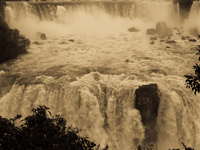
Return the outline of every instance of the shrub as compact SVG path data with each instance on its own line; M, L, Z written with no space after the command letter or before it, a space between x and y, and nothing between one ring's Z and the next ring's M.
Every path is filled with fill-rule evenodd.
M32 109L33 115L26 117L22 122L20 128L14 125L15 120L21 118L21 114L10 120L0 117L0 149L13 149L44 150L92 150L96 145L95 143L91 142L86 138L81 137L77 134L80 130L78 128L66 127L66 120L57 115L55 116L51 116L51 112L47 113L48 108L45 106L39 106L38 108Z
M0 3L0 15L4 20L5 16L5 8L6 4L5 0L1 0Z
M15 29L10 29L7 24L0 16L0 63L2 63L8 60L15 59L21 54L23 54L27 52L28 51L26 51L30 44L30 41L22 35L21 36L19 30Z
M193 66L195 75L183 75L187 78L186 81L186 86L187 88L191 88L195 95L198 91L199 94L200 90L200 65L197 63ZM198 47L198 52L199 50L198 54L197 52L196 55L200 55L200 51L200 47ZM200 58L199 56L199 60L200 62Z

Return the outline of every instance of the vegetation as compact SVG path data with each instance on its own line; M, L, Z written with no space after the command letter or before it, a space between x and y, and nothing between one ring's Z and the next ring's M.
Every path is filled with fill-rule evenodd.
M186 146L182 141L182 144L184 148L184 150L195 150L189 147L186 147ZM174 150L181 150L179 149L171 149ZM169 150L170 150L170 149L169 148Z
M6 4L5 0L1 0L0 3L0 15L4 20L5 16L5 8Z
M21 36L19 30L15 29L10 29L5 21L0 17L0 55L0 63L2 63L8 60L15 59L21 54L23 54L27 52L27 48L29 47L30 43L30 41L22 35Z
M142 149L140 145L137 149L138 150L145 150L143 149L148 150L155 150L154 145L152 144L150 145L149 146L149 147ZM184 150L195 150L189 147L186 147L186 146L182 141L182 144L184 148ZM168 149L171 150L181 150L179 149Z
M21 126L15 126L15 122L21 118L21 115L18 115L14 118L9 120L5 118L0 117L0 150L6 150L10 149L21 150L58 150L91 150L95 148L96 144L90 141L86 138L81 137L77 134L80 130L78 128L66 127L66 120L58 115L52 117L50 112L46 106L40 106L37 108L32 110L33 114L27 117L21 121Z
M28 0L5 0L8 1L30 1Z
M195 75L185 75L186 79L187 77L186 82L186 86L187 88L191 88L195 95L198 91L199 94L200 90L200 64L197 63L193 66ZM196 55L200 55L200 47L198 47L198 53L196 53ZM200 58L199 56L199 60L200 62Z

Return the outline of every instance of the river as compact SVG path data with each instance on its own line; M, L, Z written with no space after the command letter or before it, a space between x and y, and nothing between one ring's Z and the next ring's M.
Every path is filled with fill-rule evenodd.
M200 108L199 95L194 95L191 89L186 88L184 75L193 73L192 65L199 60L195 54L200 43L199 39L195 42L190 42L187 40L182 40L181 36L190 35L192 39L197 37L189 34L189 30L195 27L199 28L200 22L198 22L200 3L196 2L194 3L188 20L182 23L179 22L178 7L169 2L162 1L108 2L79 2L7 2L6 13L6 20L10 27L19 29L21 33L31 40L31 44L27 54L21 56L17 59L0 65L0 115L4 117L10 118L20 114L26 116L31 114L31 109L40 105L44 105L48 106L53 114L58 114L67 119L68 123L82 129L80 133L83 136L87 136L90 140L100 144L104 148L107 144L111 150L133 150L142 145L145 138L145 128L142 123L140 112L134 107L135 103L135 91L139 86L151 84L157 84L160 101L156 125L158 139L154 144L160 150L167 150L170 148L181 148L183 142L188 146L195 148L195 150L200 148ZM154 44L150 44L150 35L146 35L146 29L151 28L155 28L157 21L165 21L168 27L173 28L173 37L158 37ZM46 33L47 40L41 40L38 33ZM140 30L139 32L128 32L129 27L134 27ZM167 40L174 40L178 43L166 43ZM176 26L179 30L175 29Z

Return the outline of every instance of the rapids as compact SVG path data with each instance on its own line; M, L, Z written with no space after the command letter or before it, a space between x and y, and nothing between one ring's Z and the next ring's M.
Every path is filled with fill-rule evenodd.
M175 44L170 44L157 40L152 46L150 43L150 36L146 35L146 29L155 27L156 22L161 21L165 21L169 27L182 27L180 32L184 35L188 35L187 31L194 26L198 28L200 23L197 20L199 13L200 3L196 1L192 8L190 17L183 24L179 24L178 7L169 2L146 1L124 2L118 2L28 2L7 2L6 13L6 20L10 27L19 29L21 33L30 39L32 43L28 50L28 54L20 56L17 60L11 61L0 65L0 115L4 117L10 118L20 114L24 116L30 115L32 108L42 104L48 106L53 114L59 114L67 119L68 123L82 129L80 134L101 145L102 148L108 145L110 150L134 150L138 146L143 144L145 129L141 121L141 116L139 111L134 107L135 103L135 91L139 86L154 83L158 85L160 101L156 126L158 139L155 144L158 150L167 150L170 148L181 148L181 142L188 146L192 147L196 150L200 148L200 118L199 114L200 108L199 95L194 95L191 90L185 88L185 80L184 75L193 72L192 67L194 63L199 61L195 55L197 51L196 46L200 43L200 39L195 43L191 43L186 40L182 40L177 30L173 30L173 36L170 38L178 42ZM41 40L37 34L39 32L47 34L47 40ZM128 32L128 28L133 27L139 28L140 32ZM39 45L33 42L38 41Z

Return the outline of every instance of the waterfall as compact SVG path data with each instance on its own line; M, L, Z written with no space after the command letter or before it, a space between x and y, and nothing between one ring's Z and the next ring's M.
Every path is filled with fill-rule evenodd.
M184 84L185 80L184 75L192 72L191 68L196 57L194 57L196 43L189 43L181 40L176 33L172 37L179 42L176 44L168 44L157 40L154 45L150 45L149 37L146 33L146 29L154 27L157 21L165 21L170 28L178 25L178 6L174 5L170 2L162 1L144 1L84 2L79 1L76 2L7 2L6 11L6 20L10 27L19 29L21 33L30 38L32 43L28 50L28 54L20 56L18 59L0 65L0 116L10 118L20 114L24 117L31 114L31 109L40 105L46 105L50 110L53 115L58 114L65 118L70 124L83 130L79 133L105 148L107 144L111 150L126 150L137 149L138 146L147 146L151 143L159 150L167 150L170 148L181 148L181 142L188 146L198 149L200 146L200 120L199 113L200 109L199 96L192 93L190 89L186 89ZM138 103L153 105L151 94L143 92L136 92L142 87L147 87L154 84L156 99L160 102L151 107L157 109L155 114L145 112ZM193 20L191 16L196 13L199 3L196 1L192 7L189 19ZM141 32L133 33L128 32L128 28L133 26L138 28ZM37 36L37 32L46 33L47 40L42 40ZM148 124L148 117L144 118L144 114L154 118L151 125ZM152 141L144 138L156 136ZM151 133L149 127L153 127Z
M0 103L1 108L0 113L3 117L11 118L16 116L16 114L22 114L22 116L31 115L31 109L36 106L41 105L47 105L51 110L52 114L58 114L67 119L68 123L81 128L82 129L81 134L88 137L102 146L109 145L109 149L133 149L142 144L144 137L144 128L141 121L141 117L139 111L134 107L135 103L135 91L139 86L147 83L138 82L138 80L129 80L122 75L120 76L114 76L102 75L98 73L91 73L82 77L76 81L71 82L69 76L64 76L58 79L54 79L53 77L43 76L38 77L30 84L18 83L17 78L14 84L13 83L15 76L4 76L4 81L10 81L11 83L3 84L1 79L1 86L4 90L1 96ZM162 83L158 83L158 86L160 94L160 104L158 112L157 122L158 142L151 144L156 144L159 150L164 150L168 148L180 147L179 146L183 140L188 146L198 148L200 145L199 141L200 137L198 134L200 131L199 123L200 119L198 116L199 108L198 98L194 96L188 95L182 92L183 89L167 89L167 87L163 87Z
M62 13L65 13L65 19L69 19L67 18L74 14L73 13L78 11L82 11L90 13L104 12L113 16L117 16L133 18L138 18L146 20L150 20L159 21L161 20L166 21L171 20L173 15L174 20L175 18L176 20L177 13L175 10L176 6L173 5L173 3L165 2L156 2L146 1L136 2L132 1L126 2L118 1L120 2L97 2L79 2L28 2L30 3L22 2L7 2L7 8L6 12L7 16L7 19L10 20L9 18L13 16L10 11L14 12L15 16L14 16L16 20L21 18L17 18L19 17L27 17L34 16L39 19L42 20L52 21L56 21L64 17Z
M38 105L46 105L51 108L52 114L59 114L67 119L68 123L81 127L83 135L88 137L104 146L108 144L111 149L119 149L123 148L128 149L136 147L141 144L144 137L144 129L141 122L141 117L138 111L134 107L134 92L135 88L130 85L128 87L126 83L120 83L123 85L114 85L110 82L117 82L115 80L122 80L123 76L117 77L114 79L112 77L100 75L99 73L91 73L74 82L70 82L70 78L67 76L62 77L57 80L51 77L42 76L37 78L32 84L24 85L19 85L18 80L11 88L10 85L4 85L3 89L9 89L2 95L0 103L1 107L0 113L4 117L10 118L20 113L24 116L31 115L31 108ZM8 80L6 76L6 80Z
M185 21L186 27L188 30L189 31L193 33L191 34L200 34L200 22L198 18L199 18L200 12L200 2L198 1L194 1L192 7L191 6L191 11L190 11L188 19Z

